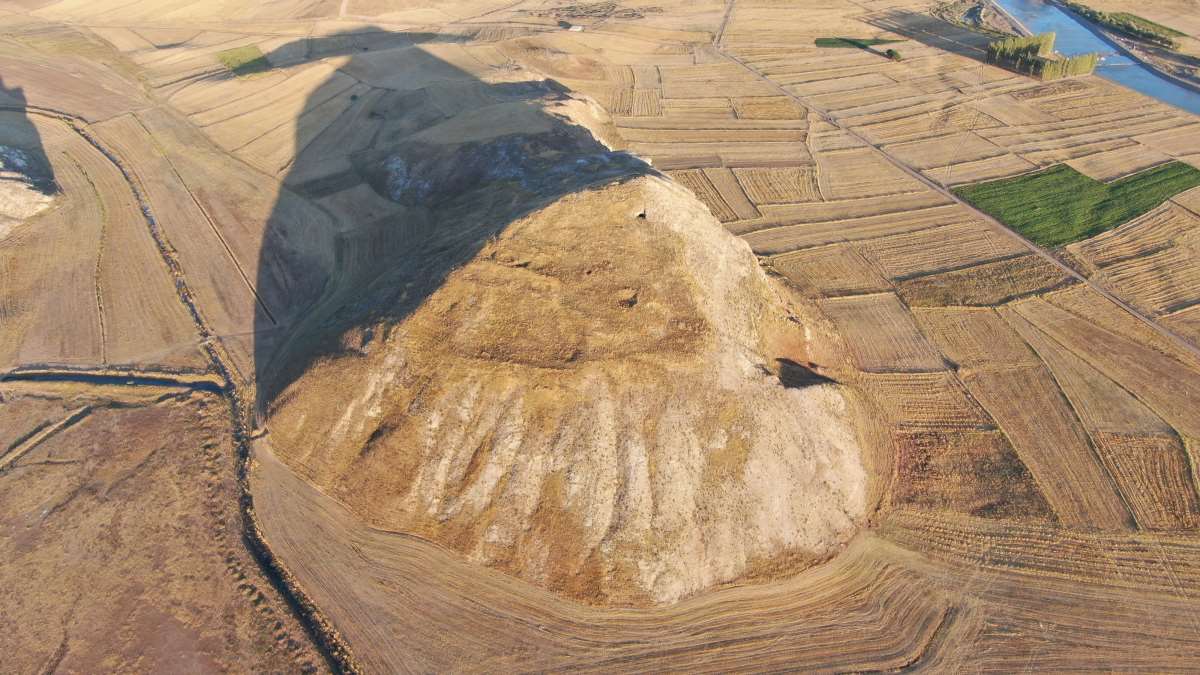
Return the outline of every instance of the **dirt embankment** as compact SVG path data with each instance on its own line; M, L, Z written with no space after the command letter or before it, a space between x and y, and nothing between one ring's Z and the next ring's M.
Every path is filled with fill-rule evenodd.
M1200 92L1200 56L1192 55L1135 40L1097 26L1095 26L1107 39L1123 48L1146 65L1176 82L1196 91Z
M931 11L935 16L951 23L987 33L1002 35L1016 35L1025 34L1024 29L1004 12L998 10L996 6L988 0L951 0L946 2L941 2L934 6Z
M728 234L689 192L658 177L646 176L570 195L511 223L404 319L361 325L342 334L343 352L320 359L279 395L267 418L273 447L284 460L375 526L419 534L485 563L584 602L628 604L667 602L764 570L783 575L829 555L853 534L866 508L865 473L841 392L829 383L792 389L779 382L777 359L805 362L804 332L745 244Z

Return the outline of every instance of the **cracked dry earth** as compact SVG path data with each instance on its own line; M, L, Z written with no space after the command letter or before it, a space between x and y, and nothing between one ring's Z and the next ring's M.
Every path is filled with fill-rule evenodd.
M745 576L787 574L828 556L853 534L866 508L866 478L846 401L834 384L788 389L778 379L776 358L804 362L805 335L784 298L744 244L727 233L690 192L653 175L570 195L509 225L411 314L399 321L357 327L342 337L344 351L319 361L281 393L267 421L272 447L282 459L376 527L417 534L584 603L640 605L669 602Z

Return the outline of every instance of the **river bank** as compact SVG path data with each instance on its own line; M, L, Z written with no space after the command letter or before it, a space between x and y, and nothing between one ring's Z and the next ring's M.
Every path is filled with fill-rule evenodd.
M1054 0L988 0L1032 33L1056 32L1057 36L1056 49L1061 53L1069 56L1093 52L1101 53L1106 57L1096 71L1098 75L1163 102L1200 115L1200 82L1192 81L1166 71L1139 51L1135 45L1130 45L1092 22L1085 19Z
M1149 44L1121 34L1095 22L1073 11L1067 6L1057 0L1048 0L1049 4L1057 6L1099 37L1115 47L1126 56L1144 65L1158 74L1194 91L1200 93L1200 58L1191 56L1159 46Z

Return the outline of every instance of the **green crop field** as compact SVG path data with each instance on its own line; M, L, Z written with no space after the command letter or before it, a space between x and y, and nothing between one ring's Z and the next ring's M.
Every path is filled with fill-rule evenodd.
M235 74L241 76L268 70L271 66L258 47L254 45L249 45L220 52L216 55L218 60Z
M871 39L836 37L815 38L814 44L818 47L827 48L854 48L865 49L869 47L903 42L903 40Z
M1091 237L1118 226L1153 209L1178 193L1200 185L1200 170L1179 162L1172 162L1108 183L1094 180L1065 165L1058 165L1032 174L956 188L954 192L976 207L998 219L1041 246L1056 247Z

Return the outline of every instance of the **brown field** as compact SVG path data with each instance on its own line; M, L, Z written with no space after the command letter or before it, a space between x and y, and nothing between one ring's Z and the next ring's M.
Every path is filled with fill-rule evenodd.
M1110 477L1096 459L1088 439L1049 373L1040 367L990 371L971 371L963 377L968 390L992 415L1011 440L1018 455L1026 466L1057 516L1065 525L1110 530L1131 528L1132 519Z
M893 373L864 375L861 384L873 399L878 401L888 422L902 429L931 429L935 430L962 429L986 429L994 425L981 407L971 399L956 378L949 372L932 373Z
M888 289L888 282L852 245L832 245L810 248L770 258L771 268L811 297L827 297L881 292Z
M862 245L865 255L876 261L891 279L902 279L966 267L999 259L1016 257L1027 250L1012 238L1000 234L979 222L968 222L868 240Z
M1177 333L1194 342L1200 342L1200 304L1180 310L1161 319L1161 323Z
M893 293L831 299L820 302L821 310L831 318L844 338L858 368L870 372L902 371L913 372L940 370L944 368L942 358L923 336L905 307Z
M1056 380L1086 429L1094 434L1104 432L1131 432L1149 434L1171 434L1171 428L1140 401L1073 353L1025 320L1019 310L1015 312L1006 309L1002 315L1051 370Z
M779 168L743 168L733 170L748 199L757 204L798 203L818 201L823 199L817 179L817 169L806 167L781 167Z
M736 234L760 233L761 231L782 229L791 226L806 226L795 228L801 232L815 225L838 222L844 230L848 224L839 222L854 219L868 219L874 216L893 216L892 221L912 212L930 209L947 204L946 199L937 193L913 192L896 195L801 204L764 205L760 210L764 217L731 227Z
M728 205L721 194L702 170L671 171L670 176L696 194L697 198L701 200L716 217L723 222L733 221L738 219L736 212Z
M1170 157L1139 144L1135 144L1114 150L1085 156L1078 159L1071 160L1066 163L1081 173L1103 182L1108 182L1170 161Z
M1000 364L1006 366L1035 365L1039 362L1035 354L1021 337L993 309L984 307L948 307L943 308L915 310L914 315L923 332L930 337L943 354L961 367L970 368L983 368Z
M912 211L853 217L792 225L769 225L765 228L752 231L743 236L759 255L771 255L838 242L862 240L871 238L920 230L961 221L961 211L953 204L916 209ZM770 209L765 205L759 209L769 214Z
M398 1L0 0L0 153L16 147L48 166L58 190L14 205L10 183L36 179L5 167L0 179L0 452L2 647L15 671L688 671L1189 671L1199 659L1200 415L1200 191L1194 190L1104 234L1049 252L1014 237L945 189L1065 163L1100 181L1200 155L1200 119L1094 76L1044 83L981 63L988 37L932 17L932 0L549 3ZM1196 0L1095 2L1199 35ZM866 49L817 47L814 40L837 35L891 40L902 61ZM250 46L264 54L260 72L230 71L221 56ZM250 452L248 485L239 483L239 450Z
M1140 527L1151 530L1194 530L1200 517L1200 506L1186 451L1178 439L1170 436L1139 436L1101 433L1096 435L1097 450L1108 469L1120 486Z
M827 150L816 154L819 180L823 197L831 201L849 199L856 199L911 192L919 189L919 185L910 177L881 158L874 152L866 148L851 148L843 150Z
M890 500L896 508L913 508L995 518L1031 520L1053 520L1053 513L1025 465L1019 458L1002 431L964 431L951 432L903 429L894 433L896 460L896 486Z
M1155 345L1139 335L1136 339L1114 332L1102 323L1104 317L1089 311L1086 318L1042 300L1032 300L1014 307L1015 311L1051 337L1089 361L1092 366L1145 402L1161 417L1178 431L1190 437L1196 437L1200 429L1200 423L1189 411L1188 400L1200 391L1200 371L1194 366L1195 360L1180 361L1155 349Z
M719 193L725 202L740 220L751 219L758 217L759 213L755 206L756 200L750 199L733 170L725 168L710 168L704 170L706 176Z
M1023 255L962 269L910 278L897 283L897 291L909 306L989 306L1060 288L1074 282L1064 272L1036 255Z
M0 427L22 434L44 428L7 450L0 473L4 486L0 522L5 563L0 569L0 593L5 599L2 645L13 672L124 670L203 670L246 669L314 672L326 666L285 604L242 545L227 407L218 397L161 390L108 392L5 386L0 387Z

